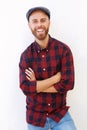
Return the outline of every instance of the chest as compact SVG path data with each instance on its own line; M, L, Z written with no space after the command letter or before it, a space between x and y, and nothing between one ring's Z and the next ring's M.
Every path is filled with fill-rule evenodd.
M30 57L29 55L28 62L28 66L32 68L34 71L37 78L38 79L42 79L47 78L55 74L59 71L60 71L61 67L61 56L58 51L56 51L53 49L49 50L43 50L39 52L40 53L34 52Z

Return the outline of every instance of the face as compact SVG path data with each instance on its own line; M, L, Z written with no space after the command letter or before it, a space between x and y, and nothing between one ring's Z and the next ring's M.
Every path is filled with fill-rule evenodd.
M48 34L50 23L50 21L48 17L44 12L40 11L36 11L32 13L29 18L29 23L28 23L33 35L34 35L36 39L40 40L44 40Z

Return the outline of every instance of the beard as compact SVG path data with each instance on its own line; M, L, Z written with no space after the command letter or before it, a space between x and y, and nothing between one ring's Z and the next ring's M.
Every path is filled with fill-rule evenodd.
M49 27L47 28L43 27L39 27L34 29L31 28L31 31L34 36L39 40L44 40L46 38L49 31Z

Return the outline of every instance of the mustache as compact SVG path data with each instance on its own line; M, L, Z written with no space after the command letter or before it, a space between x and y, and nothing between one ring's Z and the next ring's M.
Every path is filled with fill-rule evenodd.
M40 26L35 29L44 29L46 28L42 25L40 25Z

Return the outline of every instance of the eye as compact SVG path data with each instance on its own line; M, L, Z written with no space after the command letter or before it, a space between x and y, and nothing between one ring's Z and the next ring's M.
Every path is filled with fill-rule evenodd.
M45 18L44 18L40 20L42 21L40 22L44 23L48 20Z
M38 19L37 21L36 19L32 21L34 24L38 23Z
M34 24L38 24L38 22L45 23L46 23L48 19L47 18L43 18L39 20L38 19L34 19L30 21Z

